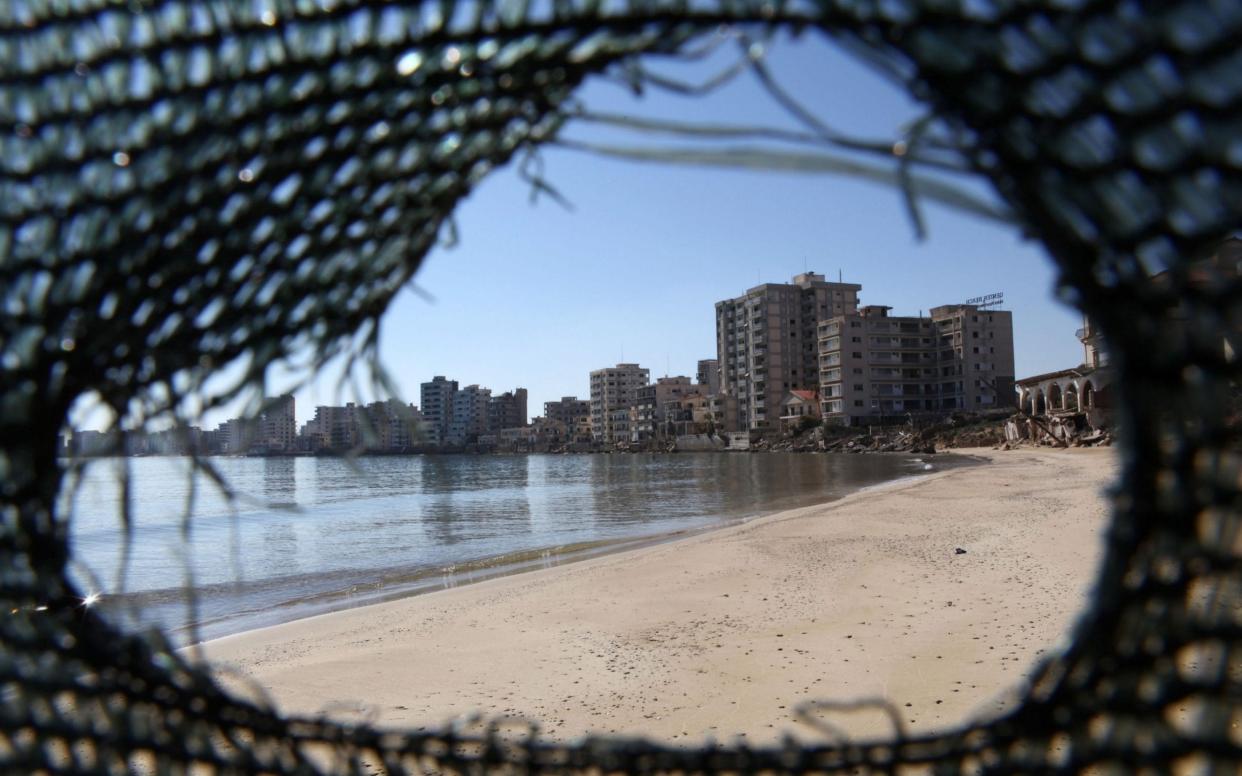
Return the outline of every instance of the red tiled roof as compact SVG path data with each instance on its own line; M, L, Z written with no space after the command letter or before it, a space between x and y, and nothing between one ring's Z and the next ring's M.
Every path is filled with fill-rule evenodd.
M818 397L817 392L810 390L791 390L790 394L804 400L814 402L818 401Z

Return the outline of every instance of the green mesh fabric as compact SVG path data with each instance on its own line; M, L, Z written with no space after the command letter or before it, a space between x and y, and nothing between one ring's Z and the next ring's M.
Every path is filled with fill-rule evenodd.
M1225 421L1239 374L1236 352L1242 312L1237 266L1202 260L1242 219L1242 5L1235 0L846 0L807 2L645 0L453 3L364 0L11 0L0 5L0 596L0 766L3 772L520 772L894 772L913 765L940 772L1081 770L1237 772L1242 762L1242 613L1237 435ZM1092 315L1110 341L1125 463L1093 602L1081 616L1071 645L1039 667L1022 703L1002 718L905 740L779 747L684 749L606 738L565 746L510 731L400 733L319 720L287 718L225 692L156 637L127 635L80 606L68 574L67 518L55 509L63 477L55 440L74 401L93 392L133 426L186 412L186 396L217 404L238 389L207 380L228 364L244 365L242 384L256 384L269 364L309 348L323 357L364 343L396 291L412 276L457 202L488 172L558 133L567 100L585 77L629 57L678 52L723 24L821 30L890 71L964 139L968 160L1058 264L1064 296Z

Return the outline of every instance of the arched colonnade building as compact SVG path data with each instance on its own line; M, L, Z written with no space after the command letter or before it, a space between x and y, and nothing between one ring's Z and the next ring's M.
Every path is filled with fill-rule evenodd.
M1087 367L1080 367L1021 379L1015 384L1017 404L1021 410L1033 416L1042 416L1062 414L1091 414L1095 411L1107 409L1112 377L1106 369Z

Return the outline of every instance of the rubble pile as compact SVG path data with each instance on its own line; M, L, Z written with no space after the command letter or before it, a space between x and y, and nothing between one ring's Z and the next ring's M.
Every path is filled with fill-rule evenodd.
M1063 447L1107 446L1112 444L1112 435L1107 426L1106 416L1097 411L1056 413L1035 418L1016 410L994 410L975 413L958 413L921 427L916 424L867 427L819 426L796 435L776 440L762 439L752 443L751 450L763 451L863 453L868 452L898 452L930 454L955 448L982 447L1009 449L1029 444Z
M1008 420L1005 425L1005 438L1002 447L1008 449L1021 444L1032 444L1059 447L1111 446L1113 437L1101 413L1093 410L1082 412L1065 411L1040 417L1035 417L1020 413Z
M944 449L960 447L993 447L1006 443L1005 422L1014 415L1010 410L974 413L959 413L922 427L905 424L898 426L821 426L792 437L776 440L761 440L752 445L752 449L761 450L802 452L813 451L855 453L874 452L907 452L931 454Z

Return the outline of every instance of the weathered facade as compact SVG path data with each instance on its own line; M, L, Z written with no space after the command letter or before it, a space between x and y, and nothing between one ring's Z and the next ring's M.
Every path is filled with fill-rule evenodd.
M720 421L725 429L763 433L778 430L781 400L793 389L817 390L819 386L818 369L817 327L821 321L856 310L861 285L825 282L824 276L809 272L795 276L790 284L765 284L749 289L745 295L716 303L717 350L720 373L720 393L732 397L735 403L722 402Z
M796 430L801 425L809 421L818 421L821 417L821 408L818 392L807 390L792 390L781 403L781 421L782 429L787 432Z
M637 389L635 399L635 419L631 434L631 441L642 442L665 435L664 422L666 418L666 404L681 397L700 392L698 387L692 384L688 376L657 378L656 382Z
M490 397L488 406L487 429L494 433L504 429L523 427L527 425L528 417L528 393L526 389L520 387L510 391Z
M488 433L488 410L491 398L491 390L477 385L469 385L458 390L452 397L452 414L448 430L447 443L455 445L474 444L480 435Z
M701 386L704 395L712 395L718 393L720 388L720 363L718 359L702 359L697 362L696 371L696 383Z
M566 396L557 401L544 402L544 415L547 419L559 422L569 429L574 427L579 421L591 417L591 404L589 400L583 400L573 396Z
M258 431L254 444L267 452L289 452L296 449L297 437L297 428L295 410L295 397L289 393L265 401L257 419Z
M343 406L317 406L312 425L316 436L315 445L318 449L339 450L357 449L361 442L360 426L357 415L359 411L355 404L351 402Z
M595 441L607 445L630 441L630 419L627 411L634 406L638 389L649 383L650 370L633 363L623 363L615 366L592 371L590 377L591 418ZM617 410L627 410L624 416L617 414Z
M987 410L1011 404L1014 370L1012 312L962 304L934 307L928 316L890 316L888 306L869 305L856 312L837 316L819 325L819 368L821 412L826 421L847 425L880 422L888 418L966 410Z
M458 390L458 381L449 380L442 376L435 376L431 381L422 383L420 387L420 407L425 423L424 428L426 439L430 444L440 444L447 440L449 433L449 427L453 418L453 408L454 398Z
M1078 413L1096 409L1106 409L1109 405L1108 398L1111 387L1111 374L1105 369L1084 366L1025 378L1017 382L1016 389L1018 407L1027 414L1037 417L1062 413Z

